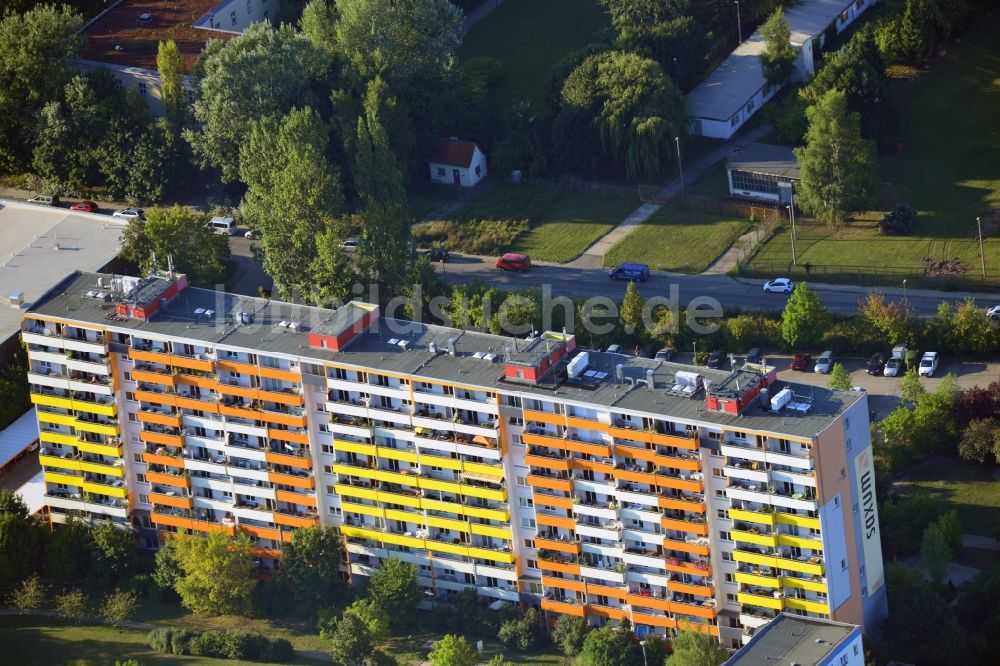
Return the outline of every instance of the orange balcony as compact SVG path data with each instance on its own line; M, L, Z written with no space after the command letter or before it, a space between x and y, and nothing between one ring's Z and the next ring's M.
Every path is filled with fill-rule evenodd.
M635 624L640 624L671 629L676 628L676 621L663 615L648 614L633 611L632 619Z
M305 445L309 444L309 437L308 432L299 432L275 428L268 428L268 437L272 439Z
M543 571L549 571L574 575L580 575L581 570L579 564L575 563L553 561L538 558L538 567Z
M594 604L588 604L586 608L588 614L608 619L619 620L625 619L626 615L625 609L619 608L615 608Z
M533 494L533 498L536 505L562 509L572 509L573 503L573 499L568 497L559 497L535 491Z
M305 428L307 424L307 419L305 414L300 415L264 410L262 409L260 418L270 423L299 428Z
M159 352L143 351L134 348L129 350L128 355L134 361L168 365L170 360L169 354Z
M137 390L134 394L137 401L148 402L154 404L170 406L176 406L176 394L170 393L160 393L149 391Z
M562 426L566 424L566 418L563 414L559 414L530 410L523 410L523 417L526 422L531 421L541 423L558 425Z
M281 534L279 530L275 528L251 525L244 525L240 524L239 528L242 532L260 539L265 539L277 541L281 539Z
M568 438L562 441L562 448L565 450L600 457L607 458L611 458L610 446L602 444L592 443Z
M565 438L560 437L527 432L522 433L522 441L527 445L554 448L562 450L564 447Z
M210 360L203 360L190 357L175 355L170 355L170 364L174 366L194 370L205 372L215 372L214 362Z
M310 469L312 464L312 459L308 456L291 455L287 454L270 451L265 451L265 460L270 464L275 464L304 469Z
M679 573L686 573L702 577L710 577L712 571L710 566L706 565L697 565L692 563L677 561L670 557L665 558L666 570Z
M267 472L270 483L290 486L298 488L310 489L314 488L314 480L312 476L305 477L277 472Z
M541 468L553 471L569 471L570 467L570 461L565 458L552 458L545 456L533 455L529 454L525 456L525 462L528 466Z
M302 380L300 374L294 371L271 368L263 366L258 366L257 371L261 378L267 378L299 384Z
M706 536L708 532L707 523L698 523L664 517L661 520L661 528L668 530L675 530L698 535Z
M572 492L572 482L568 479L559 479L537 475L529 474L527 478L528 485L533 487L564 492Z
M697 632L705 634L709 634L718 637L719 635L719 627L714 625L697 622L688 622L684 620L677 620L677 626L678 630Z
M134 369L132 372L132 377L134 381L144 383L175 387L177 384L177 378L174 373L166 371L162 372Z
M700 513L705 513L706 509L705 502L701 499L686 499L661 496L657 498L658 506L665 509L672 509Z
M581 550L580 542L574 541L563 541L552 539L548 539L537 537L535 541L537 548L555 551L570 554L579 554ZM577 572L580 570L577 566Z
M218 406L218 412L223 415L254 420L263 420L264 418L261 412L258 410L219 403Z
M146 471L146 478L149 483L157 485L163 485L177 488L186 489L190 487L190 482L189 477L182 475L173 475L150 471ZM154 454L143 454L149 456Z
M576 519L571 517L555 516L540 512L536 512L537 525L573 530L576 526Z
M671 592L676 592L706 597L710 597L714 594L712 586L708 585L695 585L672 581L668 581L668 587Z
M274 518L274 522L278 525L294 528L310 528L318 525L319 520L317 515L303 516L281 513L276 510L273 514Z
M139 421L145 423L150 423L177 428L181 427L181 415L164 414L150 411L138 411L138 417Z
M597 473L603 473L610 474L614 472L614 468L612 464L593 461L594 460L576 459L572 459L572 467L576 470L585 470Z
M145 443L150 444L156 444L174 447L183 447L183 437L180 435L176 435L144 430L140 432L140 440Z
M542 575L542 584L547 588L569 590L577 592L584 592L584 583L581 581L577 581Z
M296 392L276 391L271 391L260 389L259 394L261 400L274 402L280 404L300 407L304 406L304 395Z
M220 405L217 400L211 399L200 399L188 397L183 397L179 396L176 400L176 406L180 408L206 412L207 413L220 413Z
M609 597L624 601L628 595L627 591L625 589L597 584L587 583L587 590L588 594L595 594Z
M179 387L182 388L193 386L218 391L219 385L215 376L202 376L182 373L178 375Z
M615 439L622 439L646 443L651 442L651 434L646 431L635 429L612 426L608 429L608 433Z
M655 433L651 433L651 443L658 445L662 445L675 447L681 449L695 451L699 448L697 438L679 435L672 435Z
M281 551L277 549L260 547L255 547L253 551L255 556L265 558L277 560L281 558Z
M692 544L682 541L665 538L663 542L663 546L665 550L670 550L689 553L697 555L707 556L709 553L709 546Z
M157 454L148 452L144 452L142 455L143 462L150 464L157 464L175 468L184 468L184 462L183 458Z
M686 492L699 493L703 492L704 486L703 481L697 480L686 480L661 474L657 474L655 482L659 487L672 488Z
M580 603L568 603L545 599L541 599L541 607L543 611L550 611L566 615L571 615L581 617L585 617L585 606Z
M158 512L154 509L150 515L152 522L161 525L172 526L181 529L189 529L198 531L213 532L221 532L233 535L235 532L234 526L206 521L180 516L176 516Z
M193 508L193 498L188 496L172 495L155 492L150 492L148 498L153 505L187 509Z
M655 455L653 461L656 464L663 467L672 468L688 471L701 471L701 461L697 457L691 458L684 458L666 455Z
M227 384L223 382L217 382L217 391L224 395L239 397L249 400L259 400L259 390L254 387L247 387Z
M607 432L609 428L609 424L595 420L580 417L568 416L566 420L567 425L574 428Z
M634 594L628 594L625 601L632 606L652 609L664 611L669 611L670 600L653 596L645 596Z
M276 490L275 493L276 500L291 503L317 508L317 501L314 495L281 490Z
M615 478L621 481L649 484L650 485L657 485L658 479L654 474L647 472L630 471L622 469L615 469L613 473Z
M672 613L685 615L714 620L718 613L714 603L706 601L699 604L691 604L679 602L671 602L670 609Z

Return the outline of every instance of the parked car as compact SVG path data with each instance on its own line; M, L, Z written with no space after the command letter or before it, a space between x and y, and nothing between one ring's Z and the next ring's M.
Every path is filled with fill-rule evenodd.
M340 250L346 252L352 252L356 251L359 245L359 239L356 237L349 237L340 244Z
M136 208L124 208L113 213L114 218L133 220L136 219L144 219L144 211Z
M609 278L615 280L627 280L633 282L644 282L648 280L650 275L648 265L636 263L625 263L612 269L609 273Z
M810 353L795 353L791 363L791 369L797 371L806 371L812 364L812 358Z
M987 310L987 315L990 320L996 321L1000 320L1000 304Z
M752 364L759 364L763 361L763 356L762 352L760 348L754 347L749 350L746 357L745 362Z
M882 375L886 364L885 354L880 353L876 353L872 355L867 364L867 374L873 376Z
M79 212L94 213L98 212L98 207L96 203L88 200L84 200L73 204L70 206L70 210Z
M724 352L716 350L709 354L706 366L710 369L721 369L726 356Z
M28 200L29 203L50 206L58 206L60 201L59 196L57 195L39 195Z
M608 353L621 353L623 348L618 344L609 345L605 351Z
M529 256L525 254L515 253L506 253L496 260L496 268L502 271L508 270L511 271L523 272L527 270L531 267L531 261Z
M835 357L833 351L824 351L817 360L817 361L814 367L814 372L822 374L827 374L831 372L835 361Z
M923 376L930 377L934 375L939 365L939 356L938 352L925 352L920 361L918 369L918 375Z
M764 293L789 293L793 291L794 287L794 283L789 278L779 278L766 282L763 287Z
M261 236L259 231L255 229L249 229L244 234L245 238L252 240L259 240Z
M656 360L665 361L670 361L675 354L675 350L670 347L666 347L656 352L655 357Z
M902 374L905 364L905 359L907 352L906 345L900 344L893 347L890 358L886 363L883 373L884 376L894 377Z

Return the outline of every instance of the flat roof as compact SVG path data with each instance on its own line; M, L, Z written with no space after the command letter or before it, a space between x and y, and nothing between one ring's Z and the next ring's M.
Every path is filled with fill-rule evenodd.
M120 238L126 226L124 221L105 215L78 213L62 208L0 200L0 296L6 301L12 292L22 292L26 307L44 295L47 291L76 270L94 271L101 269L117 256ZM19 332L22 312L4 302L0 306L0 342Z
M98 289L97 278L112 279L95 273L71 275L31 308L30 313L165 338L175 338L223 347L396 373L483 389L660 415L666 418L716 423L721 427L752 430L802 438L815 438L841 414L865 396L856 392L781 383L773 388L791 387L796 402L809 403L808 412L786 409L776 413L753 407L738 415L707 410L703 392L694 398L670 390L678 383L677 372L694 372L721 385L732 373L614 353L589 351L588 375L573 381L550 372L536 385L503 378L504 358L539 352L547 339L557 342L561 334L544 334L533 341L383 317L339 351L309 345L309 333L337 330L357 319L363 305L349 304L334 310L187 287L148 320L134 319L108 321L115 303L86 295ZM244 323L241 313L252 313L252 321ZM616 381L617 366L622 366L622 382ZM449 341L454 341L455 355L448 354ZM652 370L653 387L645 385ZM289 328L287 323L298 323L297 331Z
M82 32L85 39L80 58L107 64L156 70L156 59L159 41L175 40L184 61L186 73L190 74L208 39L230 39L233 34L207 29L195 28L194 24L218 4L220 0L123 0L86 26ZM139 18L146 14L150 16L145 22ZM123 50L117 51L115 46L120 46Z
M764 41L758 29L739 46L704 80L686 96L689 117L728 121L751 100L753 96L767 84L760 65L760 55L764 49ZM797 4L785 8L784 13L790 27L792 44L800 46L810 39L819 35L844 11L852 5L854 0L802 0Z
M798 664L802 666L819 666L859 629L857 626L833 621L782 613L757 631L751 639L726 662L724 666L772 666L776 664Z
M791 148L777 145L758 143L751 143L730 153L727 159L728 168L783 177L797 180L800 179L800 166Z
M0 432L0 468L5 466L39 439L39 429L34 406L32 408Z

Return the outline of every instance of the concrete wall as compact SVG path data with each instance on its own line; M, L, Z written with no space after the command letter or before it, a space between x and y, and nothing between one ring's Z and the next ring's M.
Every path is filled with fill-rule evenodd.
M223 0L196 23L195 27L210 30L241 34L253 23L277 18L279 9L279 0Z

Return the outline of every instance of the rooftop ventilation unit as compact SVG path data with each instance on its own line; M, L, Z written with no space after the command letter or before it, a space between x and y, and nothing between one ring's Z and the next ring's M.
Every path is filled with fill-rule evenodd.
M288 328L290 331L297 332L300 330L300 326L301 326L299 322L291 322L288 324Z
M615 367L615 374L617 383L624 383L624 364L617 364Z
M574 379L581 375L586 369L589 363L589 352L581 352L568 363L567 368L567 375L570 379Z
M404 340L399 340L397 344L401 349L405 351L409 348L410 344L408 340L402 339Z
M646 383L649 388L655 388L654 371L652 368L646 370Z
M15 290L9 293L8 300L9 305L16 308L20 308L24 302L24 296L22 291L18 290Z
M438 350L435 342L430 342L428 345L428 351L433 354L436 354Z
M447 347L449 355L454 356L456 355L456 347L455 349L456 338L452 337L447 340Z
M240 322L245 325L251 324L253 321L253 313L247 312L240 312Z

